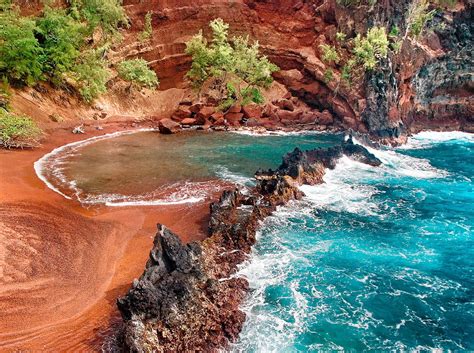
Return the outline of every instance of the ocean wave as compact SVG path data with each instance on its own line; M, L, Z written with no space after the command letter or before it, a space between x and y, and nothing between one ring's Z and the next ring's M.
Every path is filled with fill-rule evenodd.
M410 137L407 142L407 143L397 148L401 150L406 149L420 149L429 148L431 145L439 143L453 143L457 144L464 143L474 143L474 134L466 132L456 131L446 132L428 131L424 131Z
M230 171L227 167L220 165L219 165L214 168L215 170L215 174L220 178L223 180L229 181L236 184L243 186L250 186L254 185L254 179L253 177L249 177L242 174L237 173Z
M194 182L188 181L164 185L157 189L151 192L139 195L107 194L93 195L87 194L83 195L80 191L75 195L81 204L88 205L98 205L102 204L111 207L149 206L158 206L175 205L193 203L198 203L206 200L212 194L220 190L218 185L213 181Z
M379 170L396 177L404 176L420 179L443 178L450 174L443 170L438 169L432 166L428 160L414 157L399 153L392 149L386 148L377 149L366 145L354 139L355 143L362 145L382 162L382 166L379 167Z
M311 202L313 207L340 212L347 212L357 214L375 215L378 211L378 205L371 201L371 197L377 193L377 189L373 186L361 184L360 181L368 178L373 174L372 167L352 160L344 155L338 162L336 166L333 170L327 169L323 179L324 183L317 185L304 185L299 188L306 194L305 200Z

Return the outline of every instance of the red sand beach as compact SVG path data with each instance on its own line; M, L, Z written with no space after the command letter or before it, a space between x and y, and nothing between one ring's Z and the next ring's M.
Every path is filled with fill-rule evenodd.
M0 322L0 351L17 350L96 351L101 349L105 337L110 336L120 323L120 317L115 304L116 298L126 292L134 278L138 277L142 272L152 245L157 223L163 223L182 236L186 242L205 238L209 202L168 206L115 208L99 207L86 209L76 202L66 199L48 188L35 174L33 163L44 154L61 145L93 136L131 128L123 124L106 126L103 131L92 131L84 135L72 135L69 129L55 129L41 147L33 150L15 151L0 151L0 310L2 318Z

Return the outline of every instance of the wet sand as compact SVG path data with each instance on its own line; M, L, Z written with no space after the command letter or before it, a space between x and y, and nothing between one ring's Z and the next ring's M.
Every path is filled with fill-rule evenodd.
M76 202L66 199L48 188L36 175L32 164L44 154L61 145L93 136L132 128L122 123L105 127L103 131L90 130L86 135L72 135L69 129L57 129L48 136L41 148L25 151L0 151L0 351L22 350L61 351L97 351L109 342L120 323L120 317L115 304L117 297L125 293L132 281L142 273L156 230L156 223L162 223L181 235L186 242L205 238L209 204L209 200L203 203L166 206L117 208L97 207L86 209Z

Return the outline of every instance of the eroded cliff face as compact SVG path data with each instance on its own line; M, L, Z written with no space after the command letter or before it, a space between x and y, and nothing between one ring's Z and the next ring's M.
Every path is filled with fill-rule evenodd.
M185 0L155 0L149 1L125 0L124 4L132 20L132 26L127 33L125 43L115 55L119 57L143 56L151 63L161 79L161 89L187 86L184 76L191 60L184 53L185 41L201 29L208 34L208 22L218 16L230 24L231 34L247 34L259 41L265 54L282 69L275 77L293 95L308 105L310 111L320 113L326 110L333 116L332 121L323 123L314 118L314 123L330 128L349 129L371 133L375 138L392 139L424 128L473 130L473 76L472 45L473 25L471 0L459 1L454 7L445 9L437 14L425 35L417 41L406 37L399 53L391 53L374 71L367 73L348 86L339 84L341 67L334 67L334 80L325 82L325 72L329 67L321 58L320 44L335 44L337 31L342 31L351 37L376 24L383 24L388 28L396 25L403 34L406 28L406 15L412 0L393 0L379 1L373 6L364 5L348 8L337 5L335 0L243 0L237 1L203 0L190 2ZM150 42L141 43L136 39L143 26L145 14L152 11L153 38ZM303 115L294 115L296 125Z
M341 6L334 0L197 0L124 0L123 4L130 18L131 27L122 31L125 40L113 48L109 55L110 62L115 63L127 58L144 57L160 77L161 85L157 92L126 92L123 82L114 77L109 84L109 91L92 106L83 105L73 94L44 86L20 90L12 97L12 105L15 111L26 113L46 123L55 114L74 121L92 118L105 112L111 117L158 119L170 118L180 101L192 95L184 76L190 65L190 58L184 54L185 42L201 29L208 35L210 21L218 17L230 24L230 35L248 35L259 42L264 53L282 69L274 75L279 85L267 97L270 124L262 123L264 127L297 127L301 129L336 130L355 130L387 142L402 141L408 133L426 129L440 129L474 131L473 74L473 0L458 0L455 5L438 12L423 35L415 40L406 36L399 52L391 51L375 70L360 74L349 84L341 84L342 64L330 65L322 60L321 44L337 45L336 32L344 32L349 39L375 25L387 28L398 27L402 34L406 31L407 13L414 0L380 0L373 5ZM137 38L144 27L145 14L152 13L153 34L150 41L141 41ZM15 0L25 15L37 13L42 7L39 1ZM271 103L285 96L285 90L291 94L296 109L289 111ZM348 59L351 46L339 44L342 57ZM329 68L335 76L329 82L324 76ZM57 0L57 4L65 6L63 0Z

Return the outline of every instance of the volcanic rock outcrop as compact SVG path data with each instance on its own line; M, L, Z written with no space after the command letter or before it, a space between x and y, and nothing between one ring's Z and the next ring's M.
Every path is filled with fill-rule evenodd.
M210 205L209 237L200 243L182 244L177 235L163 225L158 225L158 231L144 272L140 278L134 282L128 293L117 302L124 321L124 343L127 349L136 352L158 351L163 352L216 351L236 339L245 320L245 314L238 309L248 289L248 281L236 276L237 266L247 258L254 244L258 222L273 212L277 206L305 196L297 187L302 184L322 184L325 168L334 168L338 159L344 155L363 163L376 166L382 163L362 146L353 144L350 138L340 146L324 149L317 149L304 152L298 149L284 156L282 165L275 171L260 171L256 173L257 187L244 193L238 189L224 191L218 202Z

